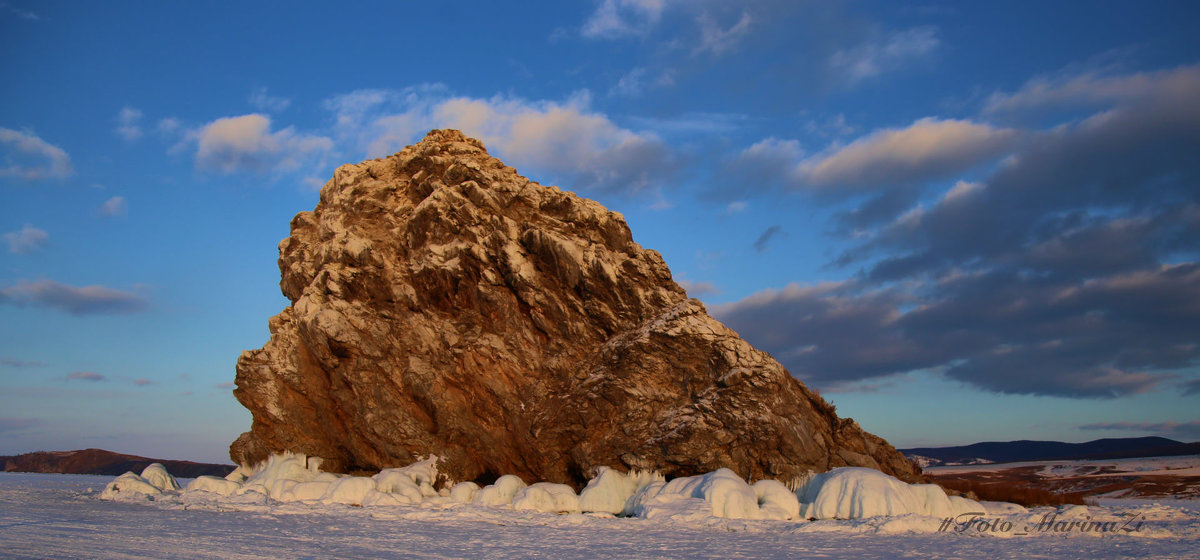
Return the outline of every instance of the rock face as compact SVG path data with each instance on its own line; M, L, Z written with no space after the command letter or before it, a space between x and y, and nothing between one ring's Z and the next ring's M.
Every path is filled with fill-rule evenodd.
M298 213L280 249L281 289L293 304L269 321L272 337L262 349L244 352L238 361L235 397L253 413L253 426L230 446L232 459L252 464L275 452L290 451L326 458L323 468L346 471L402 466L430 453L444 458L440 469L456 480L488 481L503 474L580 486L598 466L657 469L667 476L688 475L729 467L747 479L783 479L844 465L873 467L908 481L918 480L920 472L888 443L865 432L790 375L778 362L708 315L702 303L686 296L657 252L639 247L621 215L571 193L533 183L491 156L480 142L453 130L434 130L421 142L387 158L340 167L323 189L315 211Z

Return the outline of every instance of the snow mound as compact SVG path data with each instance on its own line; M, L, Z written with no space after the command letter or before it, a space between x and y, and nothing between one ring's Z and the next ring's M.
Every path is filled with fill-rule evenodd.
M933 517L952 517L963 513L987 511L979 502L959 497L948 497L940 487L930 484L910 485L877 470L859 467L842 467L815 476L795 492L801 502L800 517L814 519L851 519L880 516L897 516L911 514Z
M302 482L290 481L280 490L278 500L282 502L314 502L322 500L326 494L332 482L325 480L314 480L312 481Z
M496 507L506 507L510 506L516 494L527 486L525 482L516 475L505 475L498 478L495 483L487 486L478 491L473 500L473 504Z
M175 478L169 474L165 467L159 463L152 463L143 470L140 476L150 484L162 491L176 491L180 490L180 486Z
M425 496L422 492L420 487L409 474L401 469L385 469L373 477L376 482L376 489L380 492L395 495L395 498L403 503L413 504L421 502Z
M425 498L439 496L434 487L438 474L436 463L441 459L435 455L404 467L384 469L374 476L378 491L386 493L397 494L399 499L408 503L419 503Z
M480 488L476 483L469 481L456 484L451 488L449 497L453 501L459 503L472 503Z
M662 517L693 516L697 504L686 500L698 500L709 504L711 516L738 519L758 519L762 517L757 492L730 469L723 468L704 475L677 478L665 483L651 483L639 490L630 501L631 506L629 514L647 518Z
M534 510L549 513L576 513L580 512L579 498L569 486L562 484L540 482L522 489L513 497L512 508L518 510Z
M626 474L606 467L600 467L595 477L591 479L579 495L579 507L582 512L602 512L614 514L630 514L627 505L633 495L651 483L664 481L664 477L659 473L647 471L634 471Z
M267 495L273 499L279 500L288 485L284 481L307 482L315 480L319 474L320 458L310 458L302 454L295 454L290 452L270 456L266 461L250 469L243 469L246 478L241 488L235 492L239 495L251 492L255 492Z
M796 495L780 482L775 480L761 480L754 483L752 487L755 492L760 510L760 517L764 519L789 520L799 517L800 504Z
M367 477L345 476L329 484L323 499L324 503L334 503L350 505L362 505L368 494L376 490L375 480Z
M230 496L242 485L232 480L205 475L203 475L194 479L186 488L186 492L193 492L200 491L209 492L223 496Z
M160 489L142 477L132 472L126 472L109 483L101 493L99 498L109 500L152 497L163 493Z

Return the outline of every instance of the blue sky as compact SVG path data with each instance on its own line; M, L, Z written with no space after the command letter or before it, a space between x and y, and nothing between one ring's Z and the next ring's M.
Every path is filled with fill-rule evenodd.
M948 3L613 0L505 5L493 2L367 3L81 3L0 1L0 369L0 453L93 447L171 458L225 461L228 445L251 421L230 393L238 354L267 341L267 319L288 304L278 290L277 248L292 216L313 206L336 165L391 154L437 127L457 127L483 140L491 152L534 180L575 191L625 215L639 244L659 251L692 296L867 428L901 447L1016 439L1082 440L1155 434L1193 441L1200 432L1200 39L1194 2L1060 2Z

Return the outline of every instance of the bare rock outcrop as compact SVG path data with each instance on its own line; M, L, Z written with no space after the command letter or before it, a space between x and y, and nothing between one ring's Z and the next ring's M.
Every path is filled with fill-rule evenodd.
M835 414L831 406L796 380L775 360L708 315L704 306L677 286L660 254L636 244L622 216L572 193L533 183L491 156L479 141L452 130L434 130L421 142L387 158L339 167L323 189L315 211L298 213L280 249L281 288L292 304L270 320L271 340L261 349L244 352L238 361L235 395L253 414L253 427L231 445L231 457L238 463L255 463L273 452L292 451L325 458L325 468L347 471L401 466L431 453L443 457L442 470L456 480L487 480L502 474L580 485L597 466L658 469L668 476L696 474L727 466L748 479L786 478L845 465L872 467L912 482L920 472L890 445Z

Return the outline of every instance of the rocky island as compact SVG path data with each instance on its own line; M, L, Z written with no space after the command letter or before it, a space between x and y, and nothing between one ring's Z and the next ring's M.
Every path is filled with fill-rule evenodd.
M324 458L323 469L350 473L404 465L433 454L441 458L440 470L454 480L488 482L503 474L581 486L598 467L656 470L671 478L728 468L747 479L788 479L841 466L868 466L910 482L920 480L920 470L889 444L836 414L832 406L789 374L783 366L713 318L676 283L660 254L636 244L622 216L573 193L537 184L488 154L482 143L453 130L433 130L419 143L389 157L340 167L322 190L315 211L298 213L279 249L282 293L293 303L269 321L271 337L263 348L244 352L238 361L235 396L253 415L252 427L231 445L231 458L249 465L286 451Z

